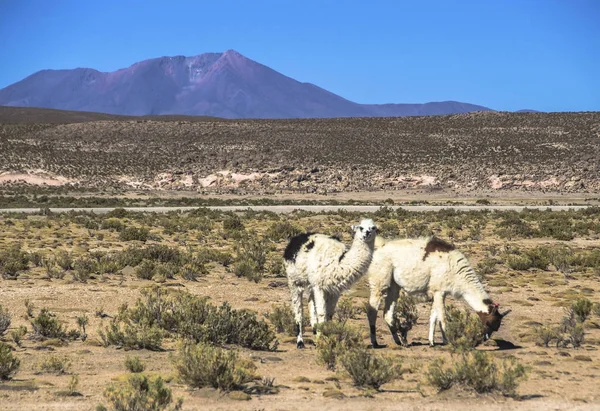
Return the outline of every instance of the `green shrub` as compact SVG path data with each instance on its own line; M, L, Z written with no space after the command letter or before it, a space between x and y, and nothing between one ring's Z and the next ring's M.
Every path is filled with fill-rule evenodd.
M97 265L94 259L84 257L80 257L74 261L73 266L73 278L78 281L85 283L88 281L91 276L97 269Z
M122 411L143 410L154 411L165 410L172 401L172 392L164 383L160 376L154 379L149 379L147 376L139 374L131 374L124 383L120 384L111 383L106 389L104 393L105 397L116 411ZM181 405L181 399L179 403L177 410Z
M202 343L196 344L185 343L180 346L177 356L172 359L179 378L184 383L194 388L211 387L227 391L243 389L245 384L253 380L256 367L252 362L240 359L235 351L210 346Z
M161 349L161 345L163 336L163 332L157 327L132 323L128 321L124 322L123 328L121 328L121 322L117 319L113 319L107 327L103 330L99 330L99 335L105 346L114 345L118 347L122 347L128 349L145 349L157 351Z
M346 371L351 376L354 386L365 387L370 387L378 389L384 384L398 378L401 374L400 364L396 364L392 358L377 355L369 353L365 348L354 348L342 352L340 358L341 363Z
M449 305L446 314L446 334L451 350L455 352L465 352L473 349L483 341L484 335L483 326L480 319L476 316L467 311L461 310Z
M353 301L351 297L343 297L338 303L334 315L337 321L341 323L346 323L350 319L354 319L356 314L361 310L354 306Z
M64 250L60 250L56 253L55 258L56 264L60 267L65 271L70 270L73 268L73 261L72 257L70 253Z
M42 308L38 316L32 319L31 322L35 337L43 339L50 338L66 339L67 335L66 331L60 321L46 308Z
M253 281L257 283L261 281L262 277L262 272L260 272L255 261L248 258L239 258L233 265L232 270L234 274L238 277L244 277L251 281Z
M535 329L535 334L537 337L537 344L548 348L550 342L554 340L558 340L560 337L560 333L558 329L546 326L542 326Z
M233 266L233 271L236 276L246 278L257 283L261 281L265 268L266 260L266 251L264 243L260 241L242 241L236 245L236 252L237 256Z
M239 216L238 216L234 214L230 216L223 221L223 226L224 230L229 231L240 231L245 229L244 225Z
M272 224L267 230L265 237L272 241L276 242L293 237L304 231L300 228L295 226L288 221L277 221Z
M135 270L135 274L138 279L150 280L153 278L154 274L155 264L153 261L149 260L143 260L140 265L137 266Z
M12 375L16 373L20 365L20 360L13 356L11 347L7 344L3 342L0 342L0 380L6 380L10 379Z
M16 345L20 347L22 342L22 338L26 335L27 331L27 327L21 325L16 329L11 332L11 338Z
M580 298L571 304L571 308L578 322L583 323L588 318L592 311L593 303L589 299L585 298Z
M119 239L123 241L137 241L146 242L150 234L148 228L128 227L120 231L119 235Z
M77 391L79 383L79 376L77 375L72 375L70 379L68 384L66 393L70 396L78 395L78 391Z
M527 270L533 266L531 259L525 255L511 255L506 255L506 263L511 269L521 271Z
M66 356L50 355L37 364L36 368L38 373L53 373L59 375L66 373L70 366L72 362Z
M199 342L205 342L218 345L227 344L235 344L252 349L269 350L276 349L275 334L266 322L257 320L255 313L248 310L235 310L226 302L219 307L209 304L206 297L198 297L188 293L163 289L157 286L142 291L142 298L138 299L134 307L124 309L122 313L112 321L103 333L105 345L129 346L133 348L142 348L139 342L141 336L159 336L161 331ZM150 338L154 346L155 338ZM121 323L125 328L121 332Z
M268 318L274 326L278 333L285 333L291 336L296 336L296 323L294 314L289 304L284 304L280 306L273 305L272 312L268 316Z
M346 324L333 321L329 321L319 325L319 330L321 333L318 338L316 343L317 349L317 361L331 370L335 370L340 356L347 350L358 347L362 340L360 333L355 329Z
M399 296L394 309L394 317L395 321L399 321L398 325L403 334L401 338L406 339L406 333L413 328L413 327L417 322L419 316L418 315L417 301L414 297L403 291Z
M3 309L2 305L0 305L0 336L2 336L10 326L11 322L11 317L10 313L6 310Z
M488 353L479 351L462 354L458 361L454 361L452 366L446 367L443 359L438 359L431 363L426 375L429 383L441 391L446 390L455 385L472 389L478 393L499 392L506 396L515 396L519 381L526 377L526 369L514 359L504 360L501 364Z
M476 269L477 267L477 272L483 277L487 276L486 275L495 273L497 270L496 266L498 263L498 261L492 258L485 258L477 264Z
M121 231L125 228L125 226L123 222L117 218L108 218L101 222L100 228L103 229L107 230L120 232Z
M131 357L127 356L125 360L125 366L130 372L135 373L139 373L144 371L145 369L145 365L138 356Z
M21 244L14 244L9 247L0 251L0 273L3 278L13 278L17 277L19 272L28 269L28 254L21 250Z
M36 267L41 267L43 266L43 262L44 260L42 254L39 252L30 252L28 256L28 260Z

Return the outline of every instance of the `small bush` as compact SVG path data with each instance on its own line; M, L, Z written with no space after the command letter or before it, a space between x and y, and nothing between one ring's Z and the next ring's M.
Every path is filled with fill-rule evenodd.
M358 308L354 306L352 298L348 297L343 297L338 303L334 314L337 321L341 323L346 323L350 319L354 319L356 314L360 311Z
M3 278L13 278L17 277L19 272L28 269L28 254L21 250L21 244L15 244L1 251L0 252L0 273Z
M294 314L289 304L284 304L281 306L272 306L272 312L267 316L268 318L274 326L277 332L280 333L284 332L291 336L295 336L296 332L295 327L296 327L296 323Z
M397 378L401 375L400 366L392 358L371 354L364 348L353 348L342 353L340 357L341 364L352 379L354 385L361 387L370 387L378 389L384 384Z
M57 355L52 355L47 357L37 364L36 368L38 373L53 373L58 375L65 374L69 368L71 364L71 362L66 356L62 357Z
M224 220L223 222L223 226L224 230L229 231L240 231L245 229L244 225L239 216L235 215L232 215Z
M29 253L28 258L31 263L36 267L41 267L43 266L43 262L44 260L41 253L37 252L31 252L33 253Z
M56 264L60 267L65 271L70 270L73 268L73 259L70 253L64 250L59 250L56 255L55 258Z
M160 334L167 333L198 342L205 342L217 345L234 344L257 350L271 350L276 348L275 334L266 322L257 320L255 313L248 310L234 310L227 302L218 307L207 302L206 298L199 297L183 292L168 291L156 286L142 291L143 298L138 299L134 307L125 309L100 333L106 345L114 345L132 348L146 348L157 349L160 344Z
M265 237L272 241L277 242L282 240L287 239L299 234L303 231L301 228L295 226L288 221L279 221L272 224L267 230Z
M524 255L511 255L506 256L506 263L511 269L521 271L527 270L533 266L530 258Z
M7 380L11 378L11 376L15 374L18 369L20 365L20 360L13 356L11 347L7 344L3 342L0 342L0 380Z
M135 270L135 274L138 279L150 280L153 278L154 274L155 264L153 261L149 260L143 260L140 265L137 266Z
M225 391L240 389L244 389L244 384L253 380L255 376L254 372L256 368L252 362L240 359L235 351L227 351L217 347L212 347L203 343L195 344L184 343L181 346L177 355L173 360L179 379L191 387L197 388L206 387L218 388Z
M109 384L104 393L105 398L111 403L113 408L117 411L146 410L156 411L165 410L172 401L172 392L164 383L160 376L151 380L147 376L139 374L134 374L127 377L127 380L122 384Z
M588 318L592 311L593 303L589 299L585 298L581 298L572 303L571 308L578 322L583 323Z
M465 352L473 349L483 341L484 335L483 325L478 317L467 311L462 310L449 306L446 315L446 334L451 350L455 352Z
M119 232L119 239L123 241L137 241L146 242L150 234L147 228L128 227Z
M86 283L97 268L97 264L93 259L85 257L81 257L74 261L73 266L73 277L74 279L83 283Z
M22 339L26 334L27 332L27 327L23 326L19 326L19 327L11 332L11 338L16 345L20 347L21 347Z
M443 359L438 359L431 363L426 375L429 383L441 391L446 390L455 385L472 389L478 393L499 392L506 396L514 396L520 380L526 377L526 369L514 360L505 360L499 364L490 354L480 351L474 351L469 353L462 354L460 360L454 362L454 366L446 367Z
M406 339L406 333L417 323L418 317L418 312L417 303L414 297L405 292L402 292L397 300L394 311L394 318L399 321L399 327L403 334L402 338Z
M6 310L3 309L2 305L0 305L0 336L2 336L10 326L11 322L11 317L10 313Z
M322 333L317 340L317 361L331 370L335 370L340 356L349 349L358 347L362 339L360 333L355 329L343 323L329 321L319 325L319 329Z
M245 277L257 283L261 281L265 268L266 260L266 249L264 243L257 241L242 241L236 245L236 252L237 256L233 268L235 275L239 277Z
M560 332L555 328L545 326L541 327L535 328L535 334L538 340L537 344L548 348L550 342L554 340L558 340L560 337Z
M113 319L107 327L103 330L99 330L99 334L105 346L114 345L118 347L122 347L128 349L145 349L157 351L161 349L163 334L161 330L156 327L125 322L123 329L121 327L121 322L117 319Z
M67 394L71 396L77 395L78 393L79 377L78 375L72 375L69 381L67 388Z
M484 277L489 274L492 274L497 271L496 264L497 266L498 261L494 259L490 258L485 258L477 264L477 272L483 277Z
M46 308L42 308L38 316L32 319L31 322L35 337L43 339L48 338L56 338L63 339L67 337L67 334L61 322Z
M135 373L139 373L144 371L145 369L145 365L138 356L131 357L127 356L125 360L125 366L130 372Z

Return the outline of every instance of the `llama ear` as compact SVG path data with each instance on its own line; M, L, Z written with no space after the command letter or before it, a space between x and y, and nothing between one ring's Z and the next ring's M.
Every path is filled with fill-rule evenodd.
M503 313L500 314L501 317L503 317L510 313L510 312L513 310L509 309Z
M357 231L358 226L356 225L352 225L351 228L353 232Z

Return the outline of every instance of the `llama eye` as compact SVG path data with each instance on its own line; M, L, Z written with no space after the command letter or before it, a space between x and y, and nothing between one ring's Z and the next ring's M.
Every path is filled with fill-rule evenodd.
M360 231L363 231L363 227L361 226L359 226Z

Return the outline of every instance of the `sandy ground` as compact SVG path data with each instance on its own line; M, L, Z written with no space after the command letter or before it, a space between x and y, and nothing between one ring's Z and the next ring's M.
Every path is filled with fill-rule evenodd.
M307 350L296 350L294 337L278 334L280 344L276 352L240 351L242 356L252 359L262 377L274 377L281 390L277 395L254 396L248 401L237 401L212 389L192 390L173 379L168 385L173 391L174 398L184 397L184 410L352 410L391 410L400 408L410 410L541 410L549 409L572 410L600 410L600 318L592 317L586 330L586 343L578 350L537 347L530 337L535 324L556 324L563 315L564 293L583 292L594 302L599 302L600 281L598 276L577 277L567 282L559 272L533 270L516 271L501 269L487 278L495 283L487 288L501 307L513 309L493 338L513 343L517 348L505 350L491 344L478 349L494 351L497 358L515 357L530 369L529 378L518 387L519 400L489 395L481 396L454 390L438 394L424 380L429 362L441 356L451 361L448 346L427 347L427 338L429 305L419 304L419 321L409 335L410 348L395 347L381 316L378 322L378 340L388 346L376 352L392 355L402 361L405 372L401 379L385 385L382 392L367 399L343 373L329 371L316 362L316 349L308 341L312 336L306 332ZM155 352L144 350L134 352L98 346L98 329L109 322L93 315L100 308L113 316L122 303L134 304L140 293L140 288L153 284L130 275L108 275L103 278L95 278L84 284L72 281L70 275L61 280L46 280L42 268L35 268L13 280L0 280L0 303L12 313L12 329L22 325L32 328L26 316L25 301L33 303L36 312L46 306L71 328L75 326L76 317L86 313L90 319L87 342L75 341L65 346L48 346L26 339L22 348L17 348L15 354L21 361L21 367L13 381L0 383L0 410L93 410L98 403L107 403L102 394L108 382L121 380L127 373L123 363L126 356L139 355L147 365L146 374L172 377L174 372L169 357L175 347L168 341L164 352ZM289 302L289 295L284 278L265 278L258 284L236 277L218 265L197 282L167 280L166 286L185 290L195 295L208 296L215 305L228 300L234 308L246 308L256 311L260 317L277 305ZM39 246L59 231L65 236L69 227L47 229L40 239L34 229L24 231L17 219L17 226L1 232L0 243L5 244L25 235L26 244ZM38 374L36 364L50 354L67 355L73 363L66 375ZM361 307L367 299L368 292L364 279L346 295L353 298L355 306ZM79 375L78 397L61 397L58 392L65 390L72 374ZM361 312L351 323L363 332L364 344L369 344L366 316ZM540 245L557 242L545 239L512 240L512 246ZM325 398L323 393L337 386L344 393L344 399ZM600 241L592 239L576 239L579 246L600 247ZM483 244L475 243L472 254L491 241L500 246L505 242L491 239ZM75 234L75 246L85 235L86 231L80 228ZM107 235L106 242L115 241Z

